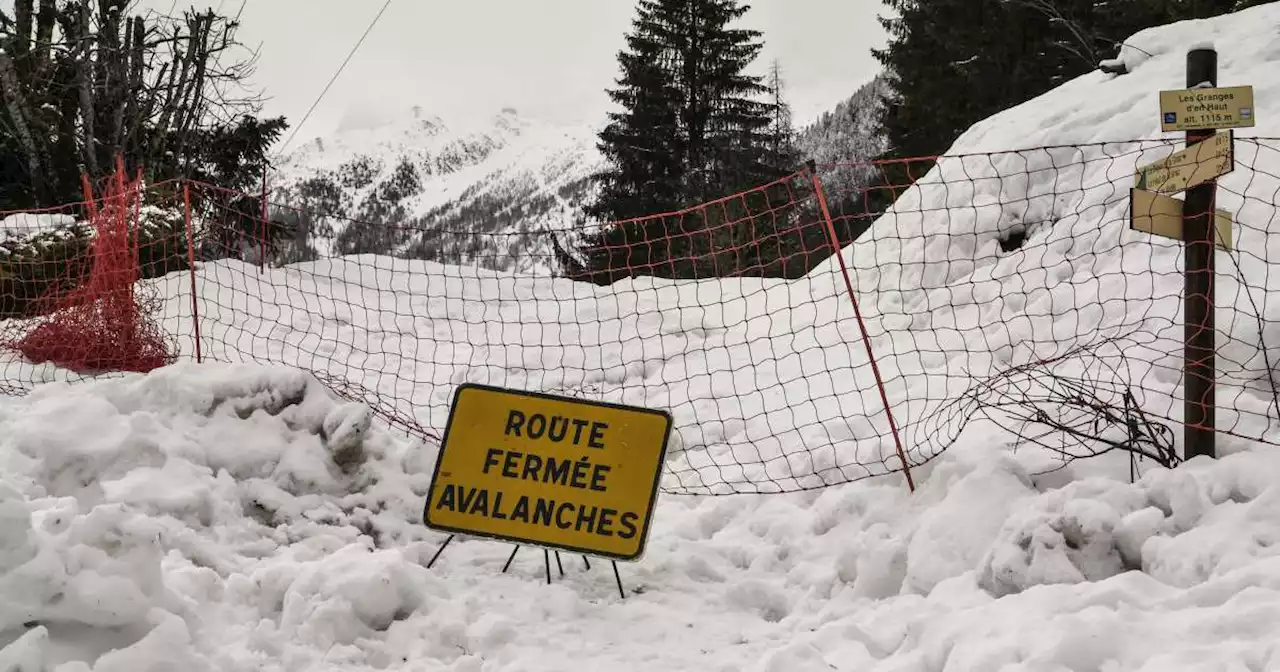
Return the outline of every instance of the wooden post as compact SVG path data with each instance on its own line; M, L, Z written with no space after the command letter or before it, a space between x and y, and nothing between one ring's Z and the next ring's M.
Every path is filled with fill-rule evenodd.
M1215 436L1215 381L1216 373L1215 350L1215 263L1214 218L1216 178L1187 190L1183 210L1183 230L1185 250L1184 289L1184 359L1184 459L1199 456L1216 457ZM1189 89L1217 85L1217 52L1211 48L1198 48L1187 52L1186 69L1186 85ZM1190 146L1212 137L1215 130L1186 130L1185 143Z

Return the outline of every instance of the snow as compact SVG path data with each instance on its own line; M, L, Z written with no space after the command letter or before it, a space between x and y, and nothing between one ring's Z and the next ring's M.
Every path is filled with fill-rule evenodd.
M644 562L619 567L628 596L620 600L608 564L563 554L564 574L545 584L542 552L522 548L506 574L510 545L459 537L430 570L425 566L446 537L419 524L435 446L384 430L367 405L336 398L315 376L352 380L426 427L442 428L453 386L466 381L567 393L669 409L678 428L665 488L696 493L703 484L746 479L797 488L821 484L825 465L882 474L894 464L861 344L848 338L851 311L831 262L803 280L694 283L637 280L605 289L565 281L371 257L349 257L262 271L231 260L203 265L196 275L208 355L225 361L66 384L67 372L1 359L6 378L51 381L22 398L0 400L0 668L55 672L297 670L677 670L751 671L1280 670L1280 452L1248 438L1273 435L1260 365L1257 320L1226 324L1220 403L1256 413L1218 413L1239 435L1220 438L1221 459L1197 458L1170 470L1145 464L1132 484L1124 460L1085 460L1046 474L1044 452L1018 449L988 423L970 422L947 450L917 471L914 495L895 474L788 495L660 498ZM914 442L948 418L932 403L957 393L943 373L959 360L979 374L1105 336L1145 334L1144 348L1131 348L1132 370L1151 388L1150 408L1164 415L1179 381L1149 374L1178 333L1178 275L1118 284L1119 271L1176 267L1177 247L1129 231L1122 215L1133 170L1174 150L1159 134L1157 90L1178 87L1186 42L1208 36L1232 47L1220 55L1223 83L1253 83L1259 110L1276 109L1279 4L1213 20L1177 24L1133 36L1123 77L1092 73L971 128L951 155L1047 145L1149 139L1145 144L948 159L897 204L897 214L846 250L896 411ZM1255 130L1236 133L1242 169L1224 179L1219 206L1237 213L1238 271L1220 274L1219 299L1245 316L1256 315L1234 277L1265 281L1275 245L1268 234L1280 154L1247 137L1273 135L1280 120L1263 113ZM1021 254L997 255L995 241L1010 202L1055 224L1034 228ZM169 333L191 334L187 275L159 279ZM1274 287L1257 287L1253 297L1268 315ZM924 344L940 353L929 362L910 355ZM1128 312L1093 311L1110 296ZM973 325L1002 325L960 342Z
M480 235L503 244L471 254L491 264L504 263L508 245L528 246L511 270L549 275L553 251L545 236L524 240L543 228L564 228L574 214L562 194L597 168L601 158L595 146L595 129L585 125L561 125L523 116L508 107L496 114L446 119L426 113L418 106L406 111L384 110L381 114L345 119L334 138L318 138L280 157L270 179L271 203L323 214L333 232L315 232L308 240L323 257L330 254L333 242L352 221L384 221L386 209L403 208L402 219L426 218L417 224L434 241L460 239L462 248L475 243ZM494 214L495 204L508 204L525 201L515 224L469 230L468 218L434 231L435 221L453 222L459 212L474 207ZM305 192L317 181L327 181L344 192L342 204L309 200ZM395 176L407 164L416 172L420 188L406 189Z
M13 213L0 219L0 237L14 235L27 235L40 232L57 231L75 222L75 218L69 215L54 213Z
M1097 477L1041 492L1015 460L987 452L943 460L914 497L893 483L874 482L792 496L663 500L646 562L620 568L625 586L643 591L619 601L606 565L564 556L565 577L543 584L541 554L525 548L507 575L500 572L509 547L484 540L456 540L431 571L424 566L443 538L417 524L433 453L372 428L362 437L359 467L347 473L333 457L348 439L324 429L344 425L352 409L296 369L247 364L184 364L150 374L67 386L52 384L0 407L4 469L0 622L8 660L40 661L58 672L188 668L193 670L556 669L582 662L601 669L976 669L1196 669L1207 660L1222 669L1274 669L1280 658L1272 628L1280 617L1280 453L1252 451L1148 473L1135 485Z
M41 244L46 245L76 236L75 226L77 222L73 216L57 213L15 213L3 217L0 221L0 260L10 257L16 252L21 252L23 247L32 243L33 236L43 234Z
M1125 68L1125 64L1123 59L1116 58L1112 59L1105 59L1099 62L1099 68L1108 71Z
M1280 56L1273 34L1252 22L1271 20L1278 8L1263 7L1211 20L1183 22L1133 35L1122 55L1129 74L1088 73L1038 98L997 114L963 133L940 164L895 203L892 226L877 225L845 252L878 352L937 352L935 367L950 361L979 379L1023 363L1060 356L1077 347L1089 348L1140 384L1145 409L1173 423L1181 422L1182 248L1178 243L1131 230L1128 224L1129 192L1136 169L1181 149L1183 135L1160 132L1158 91L1182 88L1187 42L1212 38L1233 45L1218 56L1222 85L1253 85L1258 110L1276 109L1280 82L1274 64ZM1216 207L1232 212L1235 252L1217 257L1218 427L1229 431L1218 440L1226 451L1280 431L1275 389L1280 388L1279 280L1268 270L1280 261L1280 238L1272 228L1280 179L1280 119L1261 113L1255 128L1235 129L1237 169L1220 179ZM959 434L962 421L948 404L972 384L966 376L933 374L929 392L907 389L900 379L889 384L904 417L927 419L908 430L916 444ZM1001 233L1024 226L1029 238L1018 254L1006 254L996 245ZM929 369L911 357L901 357L896 368L904 377ZM1067 361L1059 372L1080 375L1083 362ZM814 271L814 277L838 272L833 259Z

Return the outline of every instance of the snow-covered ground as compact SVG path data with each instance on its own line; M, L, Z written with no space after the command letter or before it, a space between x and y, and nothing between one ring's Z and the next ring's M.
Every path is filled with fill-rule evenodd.
M619 600L608 565L563 555L566 575L544 585L542 553L524 548L507 574L499 572L511 547L488 541L455 541L430 571L424 566L444 538L417 524L434 453L370 429L362 406L332 402L322 387L295 371L257 365L180 365L144 377L42 389L26 399L1 405L0 600L1 669L118 672L145 670L564 670L576 666L608 670L1234 670L1280 670L1280 484L1280 450L1248 452L1147 474L1137 485L1101 478L1039 488L1009 456L980 444L946 454L913 497L894 482L870 482L798 495L662 500L645 561L620 567L628 598Z
M665 485L671 491L802 487L892 470L892 444L838 273L830 262L803 280L671 284L641 279L610 288L366 256L263 271L231 261L206 265L197 276L206 355L239 363L181 364L150 374L68 385L53 383L0 405L0 643L0 670L531 670L714 670L1075 671L1280 670L1280 450L1247 440L1277 432L1257 354L1280 339L1257 330L1259 313L1275 319L1277 288L1264 286L1280 252L1271 232L1280 155L1249 136L1277 135L1280 4L1214 20L1169 26L1132 37L1126 76L1093 73L970 129L951 154L1159 137L1157 91L1180 86L1185 46L1212 36L1219 44L1222 83L1254 85L1260 126L1237 133L1240 170L1225 179L1218 206L1235 212L1239 270L1223 268L1218 291L1231 337L1219 343L1234 365L1219 391L1219 417L1240 435L1220 439L1221 460L1196 459L1172 471L1146 466L1133 485L1125 461L1083 461L1041 477L1045 454L1010 450L1010 437L981 422L946 428L951 448L915 472L919 488L911 495L897 474L792 495L661 498L645 559L620 568L629 597L619 600L608 564L564 555L565 576L545 585L541 552L525 548L503 575L510 546L489 541L455 540L432 570L424 566L445 537L419 524L434 446L382 431L362 404L339 401L299 368L355 381L427 427L441 429L454 385L469 381L569 393L671 410L678 437ZM1174 245L1128 231L1124 213L1134 168L1171 150L1129 145L948 160L847 252L896 413L918 458L946 415L938 406L973 382L947 370L961 363L977 376L1109 335L1146 340L1125 352L1154 412L1167 415L1180 382L1160 368L1178 334L1180 281ZM165 278L166 330L191 334L189 278ZM999 254L996 238L1013 217L1046 221L1017 253ZM66 374L11 360L0 360L6 379L55 380ZM1254 304L1244 299L1235 277L1251 278Z
M385 111L381 118L345 125L332 138L316 138L281 157L270 177L271 203L283 214L296 207L312 220L307 242L322 256L333 256L336 245L349 229L401 227L404 240L369 242L358 250L456 263L471 262L503 271L549 273L555 258L546 229L565 229L575 218L575 205L590 188L585 179L601 165L592 126L563 126L521 116L509 107L496 115L445 120L417 109ZM433 256L423 250L449 253L443 257Z

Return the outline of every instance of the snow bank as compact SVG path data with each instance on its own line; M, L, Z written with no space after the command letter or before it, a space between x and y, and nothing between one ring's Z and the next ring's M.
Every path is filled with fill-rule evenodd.
M942 456L916 495L878 481L792 496L660 500L646 561L620 567L629 598L619 601L608 564L561 556L566 575L544 584L541 552L524 549L507 574L501 573L509 545L457 538L431 571L424 566L444 538L418 524L434 453L422 445L401 443L364 422L368 409L336 400L311 377L283 367L179 364L147 375L73 385L49 384L24 399L0 402L0 661L17 669L81 672L153 670L556 670L582 664L602 669L849 670L1121 669L1201 669L1206 660L1223 669L1273 669L1280 661L1273 630L1280 617L1280 452L1246 451L1215 461L1200 459L1173 471L1151 469L1134 485L1100 477L1047 485L999 450Z
M244 366L199 367L180 365L149 374L84 385L49 385L22 400L0 404L0 537L5 541L0 565L0 632L28 631L15 645L17 653L50 644L49 632L79 627L148 634L132 645L142 653L103 657L94 670L130 669L131 659L157 664L153 653L191 646L191 628L218 614L204 611L210 600L233 602L276 623L285 633L346 643L385 629L397 616L421 607L438 579L404 557L403 544L422 533L412 524L430 457L372 430L367 407L336 401L314 378L291 369ZM193 653L169 661L196 665L196 669L229 669Z
M1183 88L1186 45L1209 38L1220 44L1219 81L1225 86L1252 84L1258 110L1280 109L1280 55L1272 28L1280 18L1280 6L1267 5L1210 20L1184 22L1141 32L1127 41L1121 55L1129 71L1121 75L1092 72L972 126L925 177L918 181L867 234L844 251L888 378L912 443L919 446L959 434L965 415L942 411L972 384L1007 368L1063 354L1076 347L1088 347L1121 371L1115 381L1137 387L1145 410L1174 424L1181 422L1182 245L1129 229L1129 192L1136 169L1181 149L1182 134L1160 132L1158 91ZM1276 194L1280 192L1280 116L1259 114L1256 128L1236 129L1237 169L1221 179L1217 207L1234 213L1234 252L1217 256L1218 427L1254 441L1274 434L1280 336L1274 324L1280 317L1280 281L1272 270L1280 261L1280 233L1274 230ZM1004 253L998 240L1019 229L1028 235L1022 249ZM815 279L837 273L834 258L813 271ZM905 378L917 375L928 376L928 386Z

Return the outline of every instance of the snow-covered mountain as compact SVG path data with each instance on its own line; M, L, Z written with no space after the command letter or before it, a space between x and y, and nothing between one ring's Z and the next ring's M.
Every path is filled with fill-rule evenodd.
M891 89L888 81L882 74L878 74L856 90L851 96L798 132L797 144L806 157L815 161L823 172L822 179L828 190L837 193L850 193L865 186L875 175L875 170L865 163L879 156L889 148L888 140L879 124L879 118L883 105L882 97Z
M447 121L417 107L375 122L341 127L333 137L316 139L278 159L269 197L276 209L276 216L300 224L317 255L375 253L518 272L547 272L554 257L547 231L572 229L591 186L588 177L601 164L592 128L555 126L525 118L509 107L493 117Z
M549 230L567 242L587 223L580 209L593 190L588 176L603 166L594 130L587 126L557 126L525 118L509 108L489 118L446 121L416 108L342 126L332 137L316 139L278 159L270 200L277 206L275 216L301 226L311 250L301 257L375 253L512 272L547 273L557 270ZM876 77L839 106L797 132L797 142L807 157L818 160L833 193L854 193L871 173L854 163L874 158L885 146L874 125L883 79Z

